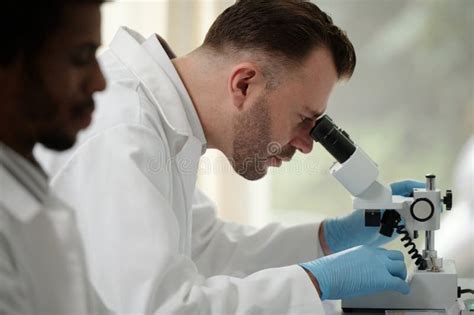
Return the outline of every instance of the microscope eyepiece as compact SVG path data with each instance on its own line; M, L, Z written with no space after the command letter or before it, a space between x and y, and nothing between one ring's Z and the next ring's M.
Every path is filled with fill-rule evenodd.
M356 148L355 144L352 141L347 133L336 125L328 115L324 115L324 116L317 120L315 125L310 133L312 138L317 142L321 143L321 144L337 161L342 164L355 152Z

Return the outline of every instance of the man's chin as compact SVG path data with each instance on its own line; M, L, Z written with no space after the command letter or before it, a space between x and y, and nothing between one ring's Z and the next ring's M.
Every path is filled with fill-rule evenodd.
M244 178L251 181L255 181L260 179L264 177L267 173L268 167L265 166L264 168L260 169L255 169L242 171L236 170L237 173Z
M63 135L53 135L55 136L50 136L42 138L38 142L45 146L47 148L51 150L58 151L64 151L69 149L73 147L76 141L76 137L74 137Z

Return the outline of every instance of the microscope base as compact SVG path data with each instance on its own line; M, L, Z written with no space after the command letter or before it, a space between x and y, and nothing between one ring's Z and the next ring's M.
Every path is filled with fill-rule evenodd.
M387 310L439 310L444 311L451 308L455 304L457 304L457 275L454 261L450 260L444 260L443 272L432 272L416 270L410 283L411 292L406 296L397 292L387 292L361 297L343 300L342 305L343 311L349 313L372 312L383 312Z

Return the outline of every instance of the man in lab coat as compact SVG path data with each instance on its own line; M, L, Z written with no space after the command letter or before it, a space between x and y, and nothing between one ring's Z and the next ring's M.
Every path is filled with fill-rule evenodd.
M60 156L38 151L53 175L52 185L76 210L93 283L108 307L120 313L195 314L294 314L323 312L321 300L341 298L385 290L409 291L405 281L406 271L402 253L371 247L389 241L378 236L377 229L364 228L360 210L342 218L287 228L274 224L258 229L223 221L216 217L215 205L195 187L199 159L207 148L218 149L228 157L236 172L252 181L264 176L268 167L290 160L296 150L309 154L314 143L308 134L315 121L325 110L330 93L339 80L350 77L355 67L355 53L348 39L316 5L304 1L290 0L275 1L241 0L222 13L212 26L202 46L184 57L170 60L155 34L147 39L127 27L119 29L109 48L100 58L108 83L108 90L98 97L98 108L91 128L87 130L73 150ZM408 194L416 183L404 182L393 186L393 193Z
M56 0L19 3L10 1L2 5L0 36L3 43L0 55L1 104L0 109L0 314L96 314L105 311L88 280L84 256L73 211L49 191L47 177L31 152L36 142L55 150L65 150L74 144L77 132L89 125L94 107L92 93L105 89L105 81L94 55L100 42L100 5L102 1Z

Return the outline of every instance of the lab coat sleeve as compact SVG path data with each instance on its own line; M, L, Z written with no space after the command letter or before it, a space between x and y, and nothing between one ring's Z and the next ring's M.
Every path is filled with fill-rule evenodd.
M193 261L179 251L179 239L182 235L174 212L169 203L171 186L165 157L159 152L164 145L162 140L154 133L141 126L119 125L94 136L81 145L68 162L54 178L52 184L57 193L76 209L79 228L83 236L85 251L92 282L106 305L113 311L124 314L237 314L271 314L322 313L323 309L316 291L304 270L296 265L259 271L244 278L239 278L222 275L209 278L201 274Z
M246 276L258 270L283 266L305 262L318 258L324 255L320 245L318 235L319 223L306 224L289 227L284 227L280 224L270 224L260 229L249 226L224 221L216 217L215 205L202 191L196 190L193 201L193 259L196 263L201 273L209 276L217 274L223 274L241 277Z

